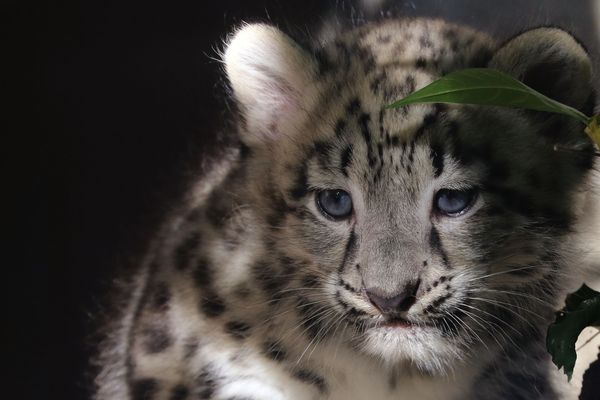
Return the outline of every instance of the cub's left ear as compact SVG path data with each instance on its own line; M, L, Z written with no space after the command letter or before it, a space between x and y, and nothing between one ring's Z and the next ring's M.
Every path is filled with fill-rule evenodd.
M245 128L241 133L241 139L248 145L256 145L265 144L293 134L294 127L299 119L306 118L306 111L311 109L315 96L314 87L317 65L313 57L288 36L273 26L262 24L253 24L245 26L236 32L227 47L224 56L225 67L230 84L245 121Z
M538 28L526 32L512 39L497 51L488 66L510 74L532 88L551 98L576 108L581 109L590 98L592 91L591 79L592 73L592 67L590 59L583 47L568 33L556 28Z

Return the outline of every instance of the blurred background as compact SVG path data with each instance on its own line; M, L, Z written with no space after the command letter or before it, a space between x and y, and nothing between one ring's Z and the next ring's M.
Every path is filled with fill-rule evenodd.
M51 175L47 182L38 173L27 188L32 207L21 221L24 239L43 252L25 256L27 272L36 277L19 290L39 319L27 333L33 357L15 357L16 368L28 369L27 375L16 382L25 398L87 399L90 382L85 373L90 347L89 333L114 275L131 268L171 203L181 196L189 180L201 168L203 160L227 142L225 85L217 54L229 31L244 21L270 21L296 36L332 25L395 16L434 16L468 25L488 32L501 41L532 26L553 25L572 31L588 49L600 73L600 0L429 0L395 1L288 0L258 1L240 0L159 2L153 1L85 1L77 2L51 2L27 10L23 16L35 20L35 82L42 96L34 101L34 112L44 116L39 123L40 143L32 143L29 157L35 168ZM39 193L48 193L48 201L40 206ZM31 49L18 49L20 53L29 53Z

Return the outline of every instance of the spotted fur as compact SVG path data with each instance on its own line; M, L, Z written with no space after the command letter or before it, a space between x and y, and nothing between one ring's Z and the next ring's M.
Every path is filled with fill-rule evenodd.
M224 64L238 107L241 150L232 149L193 190L156 239L126 293L120 317L114 318L99 352L96 399L529 399L562 399L574 396L567 383L551 364L543 348L545 329L568 286L567 278L578 264L581 217L598 202L590 198L593 176L593 147L577 123L556 115L494 107L418 105L387 111L382 107L453 70L468 67L498 68L577 108L586 109L594 104L589 84L591 69L587 54L570 35L556 28L531 30L500 46L484 34L437 20L387 20L346 31L324 44L305 49L274 27L248 24L233 34L224 53ZM441 189L477 188L479 195L466 213L456 217L441 216L433 207L434 194ZM324 189L341 189L351 194L354 208L351 218L335 222L319 211L314 195ZM390 296L410 284L416 287L413 300L397 319L386 318L365 295L366 287ZM577 151L555 152L555 143L571 147Z

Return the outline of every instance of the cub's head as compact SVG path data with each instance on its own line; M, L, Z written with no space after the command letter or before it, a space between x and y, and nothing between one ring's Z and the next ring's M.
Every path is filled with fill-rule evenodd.
M390 111L383 108L453 69L488 66L509 73L544 93L581 110L590 103L590 62L584 50L570 35L558 29L542 28L524 33L498 48L482 34L433 20L394 21L353 30L318 49L305 49L277 29L266 25L247 25L235 34L225 52L226 71L239 108L241 139L248 150L245 159L253 202L264 228L271 261L259 275L272 280L280 279L288 298L292 297L309 333L319 339L346 340L358 350L393 364L407 362L429 372L443 372L460 360L494 347L508 347L540 333L560 293L569 253L564 243L577 218L577 196L592 165L592 147L579 124L557 115L496 107L416 105ZM555 152L556 143L577 151Z

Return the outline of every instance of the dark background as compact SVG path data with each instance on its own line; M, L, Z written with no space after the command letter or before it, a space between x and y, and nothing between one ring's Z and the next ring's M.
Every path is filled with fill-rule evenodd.
M16 168L27 178L16 183L20 205L28 212L7 217L18 225L13 236L24 239L20 260L28 279L17 288L30 314L17 307L16 323L33 326L16 338L27 342L25 354L19 349L7 362L23 373L14 381L24 398L87 399L89 382L85 372L90 352L90 333L114 275L131 268L168 206L184 192L185 184L201 166L203 158L225 143L226 95L220 63L214 60L228 32L243 21L270 21L297 35L327 20L334 11L341 21L378 17L380 10L349 1L198 1L165 2L90 1L50 2L38 6L9 1L10 11L16 18L3 29L12 42L7 51L16 60L33 56L35 60L13 72L24 72L36 89L33 95L20 87L12 102L26 107L26 118L16 120L22 126L33 124L34 136L22 135L24 157ZM575 33L589 49L599 70L599 30L591 6L597 0L504 0L417 0L413 1L375 1L395 15L421 15L438 16L486 30L502 40L530 26L557 25Z

